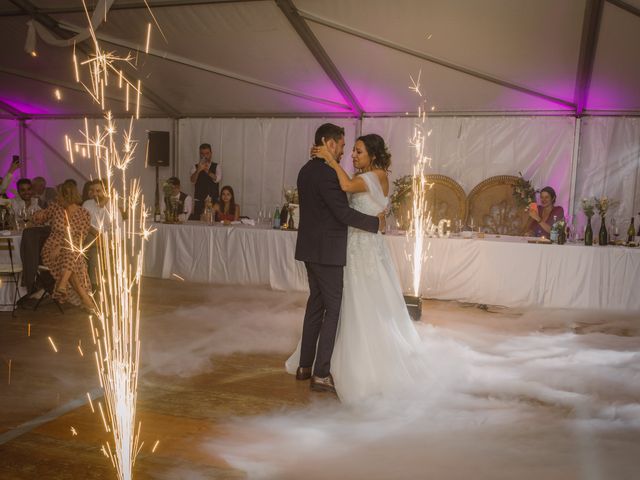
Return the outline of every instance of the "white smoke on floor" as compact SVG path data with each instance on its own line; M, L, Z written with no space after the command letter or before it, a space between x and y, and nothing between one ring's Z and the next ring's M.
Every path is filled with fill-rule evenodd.
M417 324L424 344L424 355L431 366L430 377L402 397L374 398L358 406L347 406L322 396L307 406L283 410L267 415L235 419L223 427L230 433L203 446L211 455L222 456L231 466L245 471L249 478L267 479L330 478L366 479L465 478L517 479L524 478L634 478L633 466L640 452L640 343L637 320L631 316L566 311L486 312L443 303L423 316L434 325ZM147 338L146 364L161 374L189 376L215 369L215 356L236 353L268 352L282 354L283 363L299 338L305 295L224 287L210 304L180 309L154 318L154 334Z
M427 302L421 323L416 324L424 344L424 358L430 366L429 375L410 392L349 406L318 395L308 406L290 407L270 414L232 419L222 428L229 433L202 446L212 457L223 457L231 467L245 471L248 478L265 479L490 479L634 479L640 448L640 327L637 316L561 310L516 311L511 309L480 310L446 302ZM147 318L142 367L164 375L194 376L215 369L216 357L237 353L277 353L285 361L299 339L306 295L249 288L217 287L207 299ZM201 471L177 468L171 475L190 480L204 478Z
M294 348L300 334L306 298L304 294L277 292L261 289L224 286L212 289L207 301L191 306L182 306L144 320L148 331L144 332L144 339L142 359L143 368L160 374L187 377L208 372L214 368L214 357L236 353L286 353ZM196 286L201 289L206 287Z

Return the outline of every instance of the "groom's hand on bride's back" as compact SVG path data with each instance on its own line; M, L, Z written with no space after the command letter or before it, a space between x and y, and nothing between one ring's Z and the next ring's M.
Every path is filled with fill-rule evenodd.
M386 229L386 219L385 212L383 211L377 215L379 220L379 229L377 230L383 234L385 233Z

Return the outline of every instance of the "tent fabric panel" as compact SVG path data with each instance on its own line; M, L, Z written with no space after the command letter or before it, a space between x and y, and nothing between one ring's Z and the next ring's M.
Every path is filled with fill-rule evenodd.
M568 107L528 94L515 91L414 57L398 51L391 51L385 47L316 24L311 26L325 48L332 53L334 61L367 112L385 112L392 113L415 112L421 99L409 89L411 76L416 80L421 70L422 92L426 99L428 107L435 106L438 111L456 112L550 110L562 110L569 111Z
M307 99L275 91L259 86L252 85L194 68L175 64L153 57L147 57L139 69L145 78L143 89L147 88L155 92L162 92L162 96L170 101L172 106L182 112L186 116L209 115L213 112L228 114L276 114L282 112L311 113L335 112L339 113L346 112L346 108Z
M585 0L559 2L555 0L456 0L444 2L440 0L402 0L391 2L384 0L329 0L320 2L313 0L296 0L296 5L303 11L435 57L530 88L537 91L569 101L573 99L580 47L582 24L585 8Z
M139 57L143 62L148 21L154 26L151 37L150 49L174 54L199 63L313 95L320 96L332 101L344 103L344 100L274 2L251 2L246 3L214 4L170 7L154 9L154 14L167 40L159 32L146 9L124 10L114 10L109 13L109 21L99 28L98 33L117 38L135 44L140 50ZM81 26L87 22L82 15L76 14L56 15L57 19Z
M588 110L627 110L640 111L640 53L640 18L611 4L605 3L593 73L587 104Z

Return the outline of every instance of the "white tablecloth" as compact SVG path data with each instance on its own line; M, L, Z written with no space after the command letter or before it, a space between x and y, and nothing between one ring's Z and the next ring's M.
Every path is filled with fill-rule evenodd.
M429 298L450 299L515 307L538 306L561 308L586 308L640 311L640 249L574 245L549 245L529 244L523 238L503 237L479 239L428 239L429 255L423 268L421 295ZM157 231L152 235L145 252L144 275L153 277L174 279L176 275L189 281L209 283L269 286L273 289L299 291L308 289L304 265L294 260L296 233L242 225L224 226L217 224L213 226L189 222L182 225L155 224ZM411 267L407 257L411 250L404 236L387 235L386 240L395 262L404 291L411 291L412 280Z

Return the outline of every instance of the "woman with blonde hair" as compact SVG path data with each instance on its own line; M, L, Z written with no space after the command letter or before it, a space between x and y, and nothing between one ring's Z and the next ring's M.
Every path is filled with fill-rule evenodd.
M44 245L41 255L43 263L50 271L56 282L56 286L53 297L60 302L68 301L75 305L81 305L86 310L92 310L96 306L89 294L90 288L86 261L84 255L76 250L83 245L90 227L90 213L80 206L81 198L75 184L69 180L57 186L57 200L45 209L35 213L32 218L34 223L48 223L51 227L51 233Z

